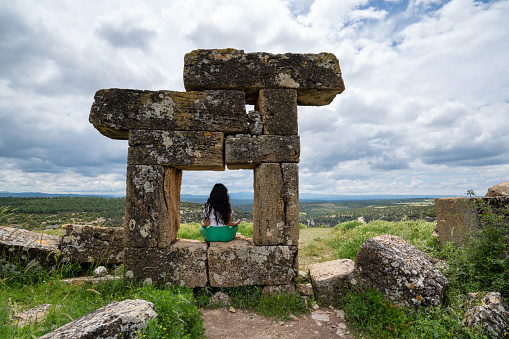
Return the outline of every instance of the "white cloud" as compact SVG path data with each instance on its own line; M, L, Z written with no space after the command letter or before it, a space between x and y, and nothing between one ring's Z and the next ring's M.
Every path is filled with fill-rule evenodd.
M490 186L506 180L509 167L508 119L509 113L509 45L509 1L427 0L399 1L335 0L233 0L209 1L187 0L130 2L118 1L65 2L57 4L23 0L0 4L0 190L18 191L121 193L125 190L126 142L106 139L88 123L88 115L95 91L101 88L126 88L183 90L182 74L184 54L196 48L234 48L275 53L332 51L339 59L347 89L328 107L299 107L299 132L301 136L300 192L422 194L463 194L468 188L482 193ZM234 192L252 190L252 171L228 171L224 172L184 172L182 192L206 194L215 182L222 181Z

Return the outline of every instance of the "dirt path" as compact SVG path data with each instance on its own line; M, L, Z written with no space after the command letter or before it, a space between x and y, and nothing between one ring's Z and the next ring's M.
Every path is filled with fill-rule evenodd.
M234 314L226 309L200 309L203 315L204 320L205 334L208 339L260 339L293 338L303 339L312 338L342 338L353 339L354 337L349 331L344 321L342 311L326 308L320 308L309 314L305 314L294 320L276 322L270 319L249 311L241 310L236 310Z

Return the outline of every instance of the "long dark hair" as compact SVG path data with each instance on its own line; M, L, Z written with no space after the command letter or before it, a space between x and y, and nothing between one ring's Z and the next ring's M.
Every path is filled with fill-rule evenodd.
M214 215L217 222L227 225L231 219L232 210L229 199L228 191L226 187L220 183L215 184L205 205L204 212L205 218L209 218L213 208L214 212Z

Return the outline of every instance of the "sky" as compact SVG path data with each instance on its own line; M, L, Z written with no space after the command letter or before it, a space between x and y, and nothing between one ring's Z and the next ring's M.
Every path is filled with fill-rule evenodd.
M107 139L87 121L95 92L104 88L124 88L183 91L183 63L185 54L195 49L234 48L247 52L292 53L334 53L339 60L346 90L327 106L298 108L299 133L301 137L300 193L357 195L370 194L443 195L464 196L468 189L481 196L492 186L509 180L509 1L435 0L210 0L98 1L18 0L0 2L0 191L117 195L124 196L128 141ZM183 172L182 194L207 195L214 183L222 182L233 192L252 191L253 170Z

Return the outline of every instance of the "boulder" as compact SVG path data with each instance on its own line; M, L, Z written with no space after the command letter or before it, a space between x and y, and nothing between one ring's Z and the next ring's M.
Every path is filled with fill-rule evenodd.
M55 330L40 337L40 339L53 339L66 338L81 339L104 338L135 338L135 332L140 329L145 328L149 319L157 317L157 313L153 309L154 305L150 302L138 299L133 300L126 300L119 302L113 302L101 308L71 322Z
M128 164L137 165L161 165L174 167L183 170L224 170L223 151L223 140L224 136L222 132L193 131L138 130L137 129L129 132Z
M68 224L62 226L62 235L60 243L62 254L62 261L67 262L91 263L104 264L118 264L123 262L124 248L124 227L99 227L88 225L76 225Z
M216 91L194 92L154 91L123 89L114 89L102 89L96 92L95 99L90 112L89 120L99 132L110 138L127 140L129 130L136 129L183 131L219 131L231 134L248 132L244 97L244 93L240 91Z
M349 259L341 259L339 260L335 260L309 265L309 271L313 287L317 297L330 304L336 302L338 298L340 298L343 292L351 286L352 282L352 275L354 268L354 262Z
M211 89L243 90L246 95L246 104L255 104L260 90L266 88L293 89L297 90L297 101L299 105L321 106L331 103L335 96L343 92L345 88L338 60L332 53L304 54L294 54L246 53L242 50L230 49L200 49L186 54L184 58L184 84L187 91L199 91Z
M50 235L42 233L38 233L18 228L15 228L0 226L0 256L7 259L13 256L17 256L16 260L23 259L28 262L28 261L36 259L42 263L47 263L51 264L55 263L60 255L59 244L60 246L60 237L54 235Z
M390 235L381 235L367 240L360 248L356 257L354 274L360 286L367 286L377 290L396 303L415 308L421 306L438 306L442 303L444 290L448 283L447 279L435 266L435 261L423 252L396 236Z
M263 135L259 136L243 135L227 136L225 143L225 163L229 169L253 169L257 164L268 163L298 163L300 158L300 137L297 135L282 136L274 135Z
M168 247L164 248L136 248L126 247L125 252L124 277L159 285L167 284L172 285L179 285L191 288L198 287L204 287L207 283L207 243L202 241L194 240L179 239Z
M509 196L509 182L503 182L503 183L490 187L485 197L494 197L505 196L505 197Z
M180 219L179 208L182 171L176 168L150 165L128 165L127 170L126 211L126 224L125 228L126 246L131 247L168 247L176 239L178 230L180 226Z
M283 164L270 163L257 166L254 172L253 236L253 240L256 245L298 245L299 233L298 168L298 164Z
M208 251L208 266L209 282L212 287L228 287L258 285L290 285L297 274L298 268L294 266L298 250L296 246L257 246L253 243L252 239L241 236L237 236L231 241L226 243L218 242L211 242Z
M468 309L463 320L464 324L470 327L482 326L492 338L503 338L505 334L509 333L509 306L502 298L500 293L496 292L489 292L476 303L478 299L478 295L473 293L469 293L467 304Z
M261 113L263 125L263 135L298 135L297 106L297 94L296 90L286 89L262 89L259 93L256 105L255 106L255 110Z

